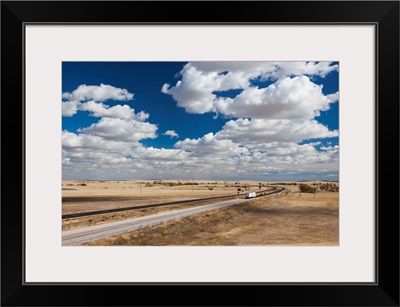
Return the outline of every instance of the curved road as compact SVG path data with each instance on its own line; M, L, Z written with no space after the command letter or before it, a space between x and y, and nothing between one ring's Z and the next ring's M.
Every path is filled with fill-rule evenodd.
M213 204L200 206L168 212L164 212L152 215L131 219L98 225L75 229L62 232L62 246L73 245L77 245L124 233L129 232L146 227L160 224L177 219L203 212L217 209L242 203L252 199L239 199L237 200L233 200L225 201ZM273 195L274 194L270 194L266 196Z
M213 200L233 197L237 197L240 195L234 194L230 195L218 196L203 198L189 199L170 202L151 204L132 206L134 207L128 207L116 208L101 210L85 212L66 214L62 215L62 219L75 218L88 216L109 213L118 212L131 210L135 210L154 207L164 206L171 205L188 203L209 200ZM261 193L266 192L271 190L260 190L256 193ZM242 194L241 197L244 197L244 194Z

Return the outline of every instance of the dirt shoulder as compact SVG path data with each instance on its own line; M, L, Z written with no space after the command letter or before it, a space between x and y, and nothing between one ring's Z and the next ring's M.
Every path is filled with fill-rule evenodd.
M240 205L199 214L164 224L93 242L84 245L133 245L137 246L150 245L160 246L165 245L216 246L246 246L275 245L332 246L339 245L339 214L338 193L332 192L320 192L315 195L303 193L299 195L292 193L285 195L259 198Z

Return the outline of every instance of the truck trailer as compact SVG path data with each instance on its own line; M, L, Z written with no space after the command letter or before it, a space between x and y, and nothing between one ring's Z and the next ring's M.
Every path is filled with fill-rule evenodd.
M255 198L256 196L256 192L248 192L250 193L245 193L245 198L247 199L251 198Z

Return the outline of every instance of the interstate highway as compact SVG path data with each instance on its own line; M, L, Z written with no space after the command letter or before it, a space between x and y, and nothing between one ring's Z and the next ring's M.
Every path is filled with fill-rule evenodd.
M62 246L74 246L112 236L133 231L142 228L160 224L177 219L203 212L218 209L242 203L252 199L238 199L236 200L232 200L220 202L213 204L200 206L168 212L164 212L152 215L104 224L64 231L62 231ZM279 193L283 191L283 190L277 192Z

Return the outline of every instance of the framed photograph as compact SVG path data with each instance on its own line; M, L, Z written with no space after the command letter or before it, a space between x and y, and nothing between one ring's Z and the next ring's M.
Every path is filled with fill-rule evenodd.
M6 306L168 306L172 305L205 306L399 306L399 82L399 1L378 1L330 2L326 1L188 2L163 1L33 2L3 1L1 7L2 212L1 217L1 305ZM148 296L147 291L162 291L160 295ZM182 290L190 295L190 303L182 295ZM231 295L242 290L245 295Z

